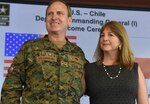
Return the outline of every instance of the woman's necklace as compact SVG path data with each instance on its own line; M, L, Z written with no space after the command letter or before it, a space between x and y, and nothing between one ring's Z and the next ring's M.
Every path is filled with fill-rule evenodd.
M107 70L105 65L104 64L103 62L103 67L107 75L110 79L114 79L118 78L121 72L121 68L122 69L120 65L120 67L117 75L113 77L109 74Z

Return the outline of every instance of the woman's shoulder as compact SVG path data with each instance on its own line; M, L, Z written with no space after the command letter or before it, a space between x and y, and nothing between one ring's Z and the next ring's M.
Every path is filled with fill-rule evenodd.
M85 74L86 76L90 74L91 76L91 73L95 71L97 68L96 62L88 62L90 63L86 63L85 66Z
M138 63L136 62L134 62L133 69L136 70L138 69Z
M136 62L134 62L133 66L131 72L132 70L132 72L137 74L138 72L138 63Z
M88 62L90 63L86 63L85 66L85 70L89 70L87 71L91 70L95 70L100 67L99 66L97 63L98 62Z
M84 65L86 66L95 66L96 64L96 62L89 62Z

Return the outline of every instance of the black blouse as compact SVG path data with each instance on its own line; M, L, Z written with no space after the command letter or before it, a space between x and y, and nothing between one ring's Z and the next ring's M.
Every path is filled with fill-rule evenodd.
M133 70L130 71L122 68L121 73L120 73L118 78L114 79L110 79L107 75L104 69L103 65L99 65L95 62L93 63L89 63L86 65L85 66L85 71L86 89L86 93L90 98L90 104L135 104L135 103L137 96L138 78L138 65L136 62L134 65ZM106 68L110 76L116 76L118 73L119 69L119 65L109 65L111 66L106 66Z

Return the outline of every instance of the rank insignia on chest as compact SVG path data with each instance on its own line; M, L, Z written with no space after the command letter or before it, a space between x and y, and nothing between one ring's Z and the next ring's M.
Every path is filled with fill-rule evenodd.
M36 57L36 60L39 61L55 61L56 62L57 61L57 57L54 53L48 52L41 52L40 51L39 56Z

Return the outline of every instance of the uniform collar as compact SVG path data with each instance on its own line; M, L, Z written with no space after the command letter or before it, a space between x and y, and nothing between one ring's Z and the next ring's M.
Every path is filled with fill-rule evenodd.
M44 44L45 47L50 48L56 50L61 51L65 50L63 51L72 51L74 48L75 44L71 43L66 37L66 43L62 49L60 49L52 42L48 39L48 36L45 36L43 40Z

